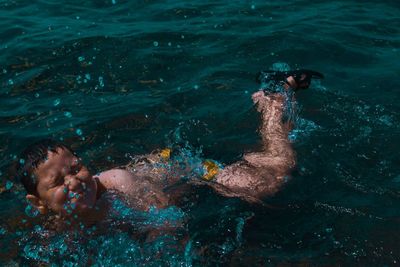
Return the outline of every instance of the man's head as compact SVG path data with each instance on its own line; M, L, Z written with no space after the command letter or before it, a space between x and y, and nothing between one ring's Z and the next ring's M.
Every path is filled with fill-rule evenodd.
M42 213L46 213L48 209L61 214L66 215L74 213L81 213L93 207L96 201L97 186L96 182L85 166L81 164L80 159L64 144L51 140L43 140L32 145L23 152L19 160L18 175L27 192L27 200Z

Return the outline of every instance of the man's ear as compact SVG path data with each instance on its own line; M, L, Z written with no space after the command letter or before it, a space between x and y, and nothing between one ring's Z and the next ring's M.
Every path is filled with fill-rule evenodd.
M37 196L31 194L27 194L26 196L26 200L42 214L46 214L48 211L47 207L46 206L43 202L44 201L40 200Z

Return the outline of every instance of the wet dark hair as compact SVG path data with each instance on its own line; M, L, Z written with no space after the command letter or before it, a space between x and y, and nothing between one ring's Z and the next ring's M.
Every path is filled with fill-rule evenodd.
M37 190L37 186L38 182L36 176L35 178L34 172L38 166L42 163L46 161L49 151L57 153L58 148L66 149L74 153L69 147L62 143L51 139L44 139L32 144L23 151L20 156L17 166L17 176L18 180L22 183L28 193L33 195L38 196Z

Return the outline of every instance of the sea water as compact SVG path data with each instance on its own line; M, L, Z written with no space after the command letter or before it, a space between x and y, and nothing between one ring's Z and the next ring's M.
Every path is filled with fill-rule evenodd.
M2 186L0 197L0 263L11 265L137 265L206 266L225 265L242 266L288 264L386 266L398 265L400 260L398 227L400 199L399 140L400 105L399 92L400 6L398 1L239 1L44 1L0 0L0 172ZM70 143L94 172L126 164L133 155L144 154L175 143L191 160L212 159L225 165L239 160L244 153L258 148L261 142L257 132L259 120L249 96L259 88L254 79L259 70L309 68L323 73L326 79L312 83L311 89L297 93L296 126L289 137L297 154L298 164L289 183L275 196L265 199L266 206L249 205L237 199L226 199L205 188L195 189L181 206L138 214L121 206L115 208L124 214L117 214L105 223L118 224L104 231L88 228L56 233L43 228L40 216L27 206L24 190L13 177L12 166L22 149L40 138L52 138ZM165 221L182 220L181 235L161 235L151 242L138 238L135 230L146 224L156 228Z

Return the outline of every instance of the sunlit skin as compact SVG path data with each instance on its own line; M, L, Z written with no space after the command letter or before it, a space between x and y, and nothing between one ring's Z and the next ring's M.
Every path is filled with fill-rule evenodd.
M106 190L115 190L125 194L128 198L132 199L133 206L138 209L145 210L152 206L159 208L164 208L168 206L168 197L157 184L152 183L144 178L139 179L131 173L122 169L111 169L94 176L88 171L87 167L82 164L81 160L67 149L58 148L56 152L49 151L47 159L34 170L34 174L38 180L37 190L38 196L27 194L26 199L44 215L50 210L64 217L77 214L82 215L93 209L102 192Z
M102 193L106 190L116 190L126 195L133 207L140 210L147 210L151 207L164 208L171 204L174 197L174 192L169 193L165 188L179 181L179 176L166 181L155 176L166 173L138 169L131 172L123 169L112 169L93 176L83 164L80 159L67 149L58 148L56 152L48 152L48 158L35 169L34 174L38 180L37 192L38 196L28 194L26 198L43 214L50 210L63 216L68 216L72 214L85 215L94 208ZM228 197L239 197L250 202L259 202L264 197L276 193L286 181L290 174L291 169L295 166L295 154L287 137L292 127L291 122L283 123L282 119L285 101L284 96L278 93L265 94L260 90L252 95L252 99L261 115L260 133L262 140L262 148L260 152L244 154L243 159L231 165L227 166L216 175L214 179L204 182L217 192ZM287 90L290 87L296 88L296 81L290 76L284 86Z
M89 209L93 208L96 202L96 196L98 189L98 184L86 167L82 164L80 160L67 149L58 148L56 153L49 150L47 160L38 166L34 172L34 174L38 180L37 191L39 198L33 195L27 195L27 199L36 205L39 210L44 213L49 209L55 212L63 215L67 215L68 211L75 213L83 213Z

